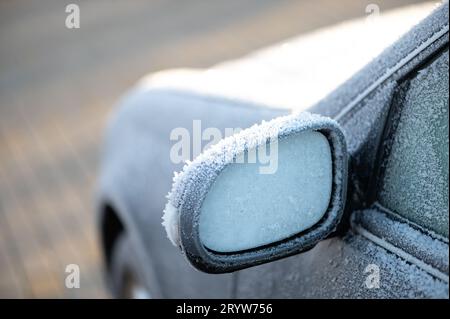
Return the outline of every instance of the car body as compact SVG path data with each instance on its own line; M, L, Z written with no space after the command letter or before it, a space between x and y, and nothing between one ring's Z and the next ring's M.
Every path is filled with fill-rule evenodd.
M178 127L192 128L193 119L201 120L202 127L213 127L223 130L232 127L249 127L256 123L288 114L289 110L266 107L226 97L179 89L138 87L124 97L109 124L106 136L98 190L98 221L108 283L116 297L132 296L182 298L448 298L448 9L448 2L443 5L346 82L307 111L337 120L345 135L349 157L345 210L337 228L313 248L298 255L227 274L205 274L191 267L179 250L170 243L161 224L161 216L166 201L165 196L171 187L171 175L182 168L183 163L175 164L169 158L171 129Z

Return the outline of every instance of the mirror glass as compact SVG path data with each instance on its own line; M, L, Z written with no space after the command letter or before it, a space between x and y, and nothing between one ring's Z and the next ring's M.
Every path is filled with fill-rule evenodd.
M248 150L223 170L214 182L202 204L199 220L199 234L202 244L211 250L223 253L230 253L259 247L285 239L311 227L323 217L328 208L332 189L332 159L330 146L327 139L322 133L315 131L306 131L281 138L276 143L269 143L256 149Z

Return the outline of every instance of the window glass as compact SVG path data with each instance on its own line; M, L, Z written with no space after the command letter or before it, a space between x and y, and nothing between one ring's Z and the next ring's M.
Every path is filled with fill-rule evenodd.
M449 94L448 89L449 83L448 50L431 64L421 70L411 82L402 105L396 129L393 133L390 151L383 165L385 169L381 184L381 190L379 194L379 202L384 206L404 217L441 235L448 237L449 227L448 192L449 164L448 105Z

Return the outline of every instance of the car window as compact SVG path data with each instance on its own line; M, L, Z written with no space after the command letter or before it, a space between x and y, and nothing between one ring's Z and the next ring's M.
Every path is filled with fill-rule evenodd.
M388 137L390 149L385 158L382 166L384 171L381 178L381 186L378 196L379 202L384 206L415 223L446 237L449 231L448 190L449 166L448 105L449 94L448 90L449 80L449 55L448 50L421 71L409 82L409 86L401 102L401 107L395 108L400 112L396 117L395 130L391 130L392 136Z

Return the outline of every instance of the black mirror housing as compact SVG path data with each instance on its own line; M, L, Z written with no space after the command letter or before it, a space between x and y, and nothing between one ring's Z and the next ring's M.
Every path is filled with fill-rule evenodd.
M203 153L192 162L187 164L180 173L175 176L172 190L168 196L168 201L163 219L169 239L180 248L188 260L195 268L208 273L226 273L265 263L300 253L310 249L335 230L341 218L345 203L347 183L347 148L344 135L339 125L334 120L319 115L306 113L300 113L274 119L268 122L263 122L221 141ZM214 251L205 246L200 240L199 225L201 208L207 194L214 182L225 168L234 162L238 156L248 150L274 139L281 139L308 131L314 131L322 133L328 141L330 146L332 162L332 177L331 194L328 207L320 220L312 226L287 238L265 245L250 249L226 253Z

